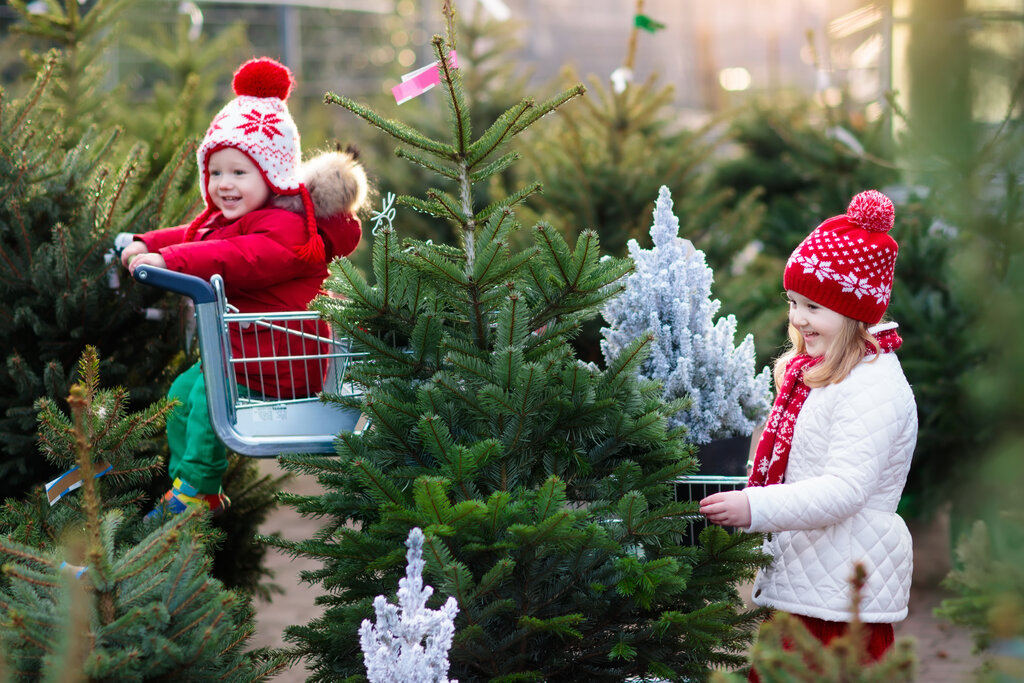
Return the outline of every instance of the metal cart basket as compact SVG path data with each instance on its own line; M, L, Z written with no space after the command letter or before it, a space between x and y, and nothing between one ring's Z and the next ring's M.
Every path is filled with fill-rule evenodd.
M749 479L744 476L692 475L679 478L675 485L676 501L698 501L707 496L719 492L744 489ZM687 541L691 545L695 545L702 530L709 525L705 517L699 514L689 516L689 529Z
M223 280L216 274L209 282L197 277L147 265L139 265L133 274L137 281L191 298L194 303L197 334L211 423L218 437L229 449L250 457L273 457L282 453L333 453L335 436L343 430L359 434L369 425L362 413L321 401L320 392L351 397L359 394L345 378L348 361L363 354L350 352L348 339L333 339L314 311L259 313L232 312L225 298ZM240 334L248 334L258 343L244 347L230 342ZM311 392L288 391L294 385L313 388Z

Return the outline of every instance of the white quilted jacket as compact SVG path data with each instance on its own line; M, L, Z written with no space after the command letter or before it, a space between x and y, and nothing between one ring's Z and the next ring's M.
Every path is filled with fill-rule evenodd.
M850 581L856 561L867 569L867 582L862 597L860 616L863 622L892 623L906 617L912 571L912 539L904 522L895 512L903 490L916 441L917 419L914 397L895 354L890 353L860 364L840 383L811 390L798 416L784 484L746 488L752 515L751 532L769 532L764 548L775 560L758 574L752 594L756 604L831 621L848 621L852 618Z

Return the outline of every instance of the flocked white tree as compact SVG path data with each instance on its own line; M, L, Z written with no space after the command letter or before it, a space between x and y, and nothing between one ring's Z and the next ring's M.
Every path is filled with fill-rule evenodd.
M640 249L635 239L628 242L629 253L635 264L635 271L627 278L625 292L608 303L602 312L609 326L602 329L602 352L607 362L640 335L652 332L656 338L650 354L641 367L640 374L645 378L661 380L666 399L689 397L691 405L670 419L671 426L686 425L691 442L698 444L729 437L749 435L766 416L771 405L771 379L768 367L756 374L753 338L749 334L737 347L734 342L737 320L731 315L714 320L721 302L710 297L714 271L706 264L705 254L679 235L679 221L672 211L672 198L667 187L661 186L654 212L654 221L650 231L654 245L650 250Z
M398 605L390 604L382 594L374 599L376 625L365 619L360 626L360 639L369 683L458 683L447 678L449 666L448 654L454 635L454 618L458 611L457 601L451 596L439 610L428 609L425 604L434 591L431 586L423 584L422 573L424 562L422 558L423 534L419 528L412 528L407 539L407 576L399 581Z

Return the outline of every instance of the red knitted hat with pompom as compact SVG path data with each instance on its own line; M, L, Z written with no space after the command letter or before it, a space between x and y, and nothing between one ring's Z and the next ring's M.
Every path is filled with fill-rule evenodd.
M299 179L298 173L301 157L299 133L285 103L295 82L289 69L275 60L259 57L244 63L234 74L232 86L237 97L229 102L214 118L197 152L201 191L207 209L191 223L186 240L192 239L199 228L215 210L208 192L208 161L211 154L222 148L235 148L247 154L258 167L273 192L282 195L300 195L306 208L308 241L295 250L304 258L311 261L324 260L323 243L316 230L316 224L309 193Z
M890 199L877 190L869 190L854 196L845 214L826 220L804 239L791 255L784 270L784 289L794 291L825 307L865 323L874 324L880 321L890 301L898 245L889 233L894 224L894 208Z

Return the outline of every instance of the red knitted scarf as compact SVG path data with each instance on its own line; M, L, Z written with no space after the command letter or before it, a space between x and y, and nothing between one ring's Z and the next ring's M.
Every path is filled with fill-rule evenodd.
M782 383L756 450L752 471L747 486L761 486L783 483L790 453L796 419L811 390L803 380L804 371L823 362L824 356L813 358L805 354L794 356L787 366ZM880 331L874 335L879 344L881 353L893 352L899 348L902 342L894 327ZM877 353L873 346L867 345L865 356Z

